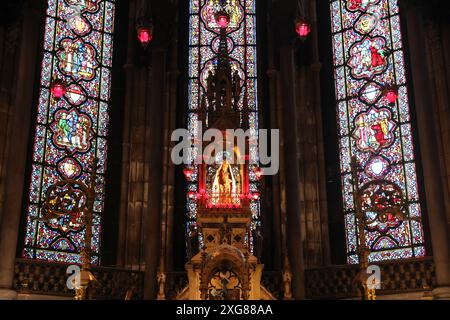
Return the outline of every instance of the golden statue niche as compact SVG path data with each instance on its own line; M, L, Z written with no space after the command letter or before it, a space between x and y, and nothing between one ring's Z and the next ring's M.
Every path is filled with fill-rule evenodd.
M243 181L243 175L244 171L242 165L230 164L229 160L226 158L221 162L210 166L206 166L205 169L207 173L205 179L205 184L206 186L205 191L208 196L208 206L241 206L241 196Z
M230 166L227 160L225 159L220 166L216 173L213 184L213 195L217 195L217 199L215 199L217 203L226 204L232 204L232 195L237 193L237 189L236 180L234 176Z

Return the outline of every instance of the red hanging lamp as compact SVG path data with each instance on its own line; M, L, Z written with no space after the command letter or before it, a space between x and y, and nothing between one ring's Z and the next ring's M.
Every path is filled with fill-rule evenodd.
M60 79L55 77L50 86L50 91L55 100L59 100L65 95L67 91L65 82L64 81Z
M389 105L393 106L397 102L398 96L398 90L397 86L393 85L388 85L384 90L384 94L389 103Z
M295 23L295 30L298 36L301 41L305 41L308 37L311 32L312 28L311 29L311 24L306 17L306 14L304 5L303 0L298 0L297 13L297 17Z
M193 169L189 167L185 167L183 170L183 174L184 174L186 179L189 181L191 178L193 174Z
M305 41L308 37L311 31L311 27L310 23L305 19L307 18L300 17L296 19L295 30L300 40Z
M151 10L150 0L144 0L136 18L136 26L137 38L145 51L148 47L153 39L154 34L153 33L154 26L153 26Z
M144 49L147 49L151 42L153 38L153 26L151 25L147 25L149 26L141 26L137 27L137 36L139 41Z
M221 29L225 29L229 26L230 22L230 15L222 10L215 15L215 18L216 22Z
M196 192L193 191L189 191L188 194L188 198L192 200L197 199L197 195Z
M251 194L251 198L254 200L259 200L260 198L260 193L258 192L254 192Z
M257 179L260 180L262 178L263 174L263 173L262 169L258 167L258 168L255 169L254 172Z

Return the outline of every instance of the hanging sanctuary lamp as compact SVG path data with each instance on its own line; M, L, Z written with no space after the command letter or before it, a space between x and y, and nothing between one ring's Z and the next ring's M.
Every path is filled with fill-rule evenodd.
M151 10L150 0L143 0L142 5L138 12L136 19L136 27L137 37L140 43L144 50L146 50L150 44L153 38L153 26Z
M297 17L295 23L295 30L298 36L301 41L305 41L309 35L311 31L311 25L306 17L305 9L304 5L303 0L299 0L298 2L297 13Z

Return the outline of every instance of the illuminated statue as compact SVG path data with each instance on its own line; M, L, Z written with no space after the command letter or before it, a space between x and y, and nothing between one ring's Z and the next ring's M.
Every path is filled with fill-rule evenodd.
M231 177L232 175L228 162L225 160L219 170L218 176L219 188L219 196L220 202L224 203L228 203L231 202L231 196L232 186L233 182Z
M232 172L232 169L229 163L225 159L219 168L216 173L213 184L213 192L214 196L219 203L224 204L233 204L232 196L237 193L237 186L235 178Z

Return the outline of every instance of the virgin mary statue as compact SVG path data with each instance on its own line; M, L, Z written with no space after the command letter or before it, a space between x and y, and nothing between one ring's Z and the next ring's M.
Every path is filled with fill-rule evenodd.
M221 204L233 204L233 195L237 195L238 193L236 180L233 174L232 169L227 160L224 160L216 172L213 183L213 196L214 202Z

